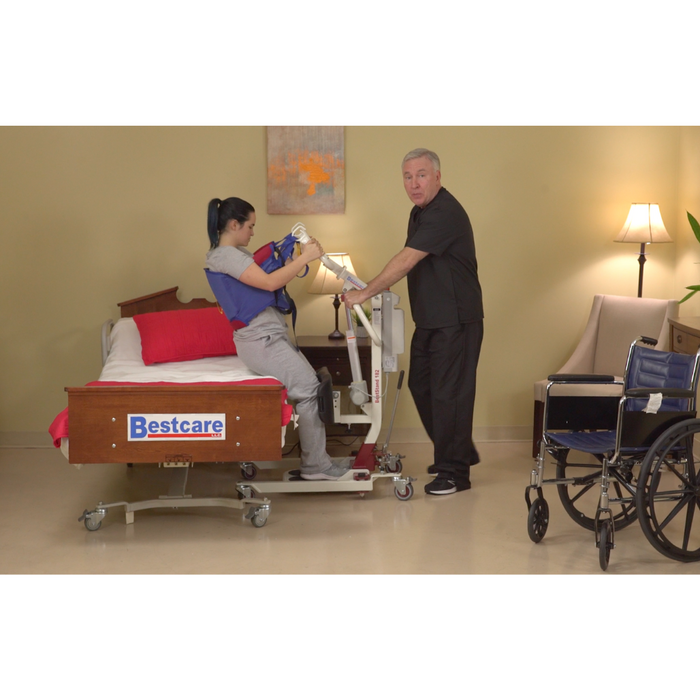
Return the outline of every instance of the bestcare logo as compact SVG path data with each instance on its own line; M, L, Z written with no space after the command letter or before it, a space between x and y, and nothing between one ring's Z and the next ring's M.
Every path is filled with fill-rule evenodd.
M197 440L225 440L226 414L128 414L128 441Z

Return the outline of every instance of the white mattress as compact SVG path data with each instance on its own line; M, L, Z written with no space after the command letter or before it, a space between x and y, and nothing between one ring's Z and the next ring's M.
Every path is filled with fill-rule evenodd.
M137 325L132 318L122 318L115 323L111 333L111 347L106 363L98 380L103 381L130 382L169 382L186 383L209 382L232 382L261 377L247 368L238 356L226 356L181 362L161 363L146 366L142 361L140 336Z

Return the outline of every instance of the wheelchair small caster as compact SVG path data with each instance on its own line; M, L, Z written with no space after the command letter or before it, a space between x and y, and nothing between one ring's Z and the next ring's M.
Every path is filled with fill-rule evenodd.
M600 566L603 571L607 570L610 558L610 553L614 546L614 537L613 530L609 521L605 520L600 524L599 541L598 545L599 549L599 562Z
M528 535L534 543L539 543L545 535L548 527L549 515L549 509L546 500L538 496L532 504L529 510L527 522Z

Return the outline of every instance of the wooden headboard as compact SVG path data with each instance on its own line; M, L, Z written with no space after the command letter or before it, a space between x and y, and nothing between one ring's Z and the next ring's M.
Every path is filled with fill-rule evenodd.
M196 298L187 303L180 302L177 297L178 286L134 299L118 303L121 310L121 318L128 318L138 314L165 311L203 308L216 306L216 302L211 302L203 298Z

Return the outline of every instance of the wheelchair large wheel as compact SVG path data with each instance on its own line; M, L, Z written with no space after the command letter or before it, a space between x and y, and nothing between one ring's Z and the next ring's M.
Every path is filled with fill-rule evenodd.
M691 419L679 423L665 431L653 444L642 463L637 494L637 508L642 529L652 546L665 556L681 562L700 561L700 460L693 455L694 436L700 435L700 419Z
M556 472L556 479L575 479L575 484L557 484L558 493L563 506L571 518L581 526L590 531L595 531L595 520L600 498L600 482L602 471L602 464L568 464L566 455L557 459ZM615 530L620 530L635 522L637 518L636 506L633 496L621 485L620 480L633 485L636 480L635 474L636 468L617 467L610 482L609 493L611 499L628 499L622 503L611 503L610 508L615 524Z

